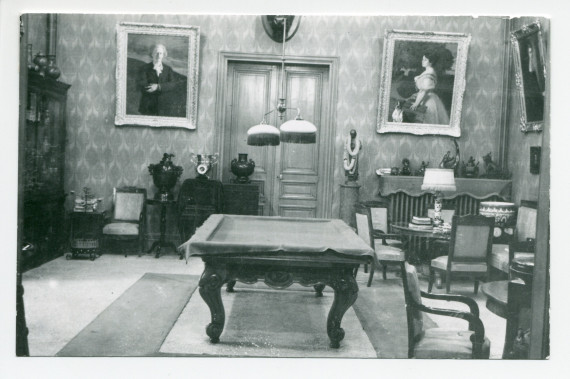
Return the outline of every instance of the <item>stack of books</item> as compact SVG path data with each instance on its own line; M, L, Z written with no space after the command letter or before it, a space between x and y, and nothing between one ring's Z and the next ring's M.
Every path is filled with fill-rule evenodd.
M433 229L432 222L431 218L427 217L422 217L414 216L413 215L412 220L409 224L409 227L413 229L424 230L431 230Z

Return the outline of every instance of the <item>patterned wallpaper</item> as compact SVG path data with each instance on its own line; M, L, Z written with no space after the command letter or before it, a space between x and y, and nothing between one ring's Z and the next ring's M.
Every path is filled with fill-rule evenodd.
M513 200L517 205L522 200L530 200L537 201L538 197L539 179L540 175L530 173L530 146L542 146L542 133L531 133L523 134L520 130L520 125L521 109L520 104L519 91L512 79L510 86L509 113L508 127L509 131L508 158L508 166L512 173L513 187ZM529 24L537 20L537 18L523 17L522 18L513 20L511 27L513 31L519 29L524 25ZM545 19L539 19L543 27L545 42L549 39L548 31L549 29ZM510 71L510 77L514 78L515 73L514 68L514 64L511 64ZM541 168L541 173L549 174L549 168ZM546 44L546 49L548 55L548 44Z
M175 153L174 161L185 168L181 180L195 175L189 157L191 152L213 151L216 133L223 127L215 124L218 53L222 51L253 53L281 54L281 45L266 37L258 15L104 15L60 14L58 19L57 62L62 72L61 81L71 84L68 101L68 143L66 149L66 190L77 190L87 185L109 205L113 186L129 184L147 187L151 196L155 189L147 169L148 164L157 162L165 151ZM345 181L342 165L343 141L350 129L356 129L363 143L360 165L360 199L371 199L376 196L378 181L375 170L380 167L400 166L403 158L409 158L413 169L417 168L422 160L429 161L431 167L436 167L446 151L454 149L450 137L376 134L376 121L384 31L388 29L457 32L472 34L468 57L465 94L459 143L463 160L472 155L478 160L489 151L497 158L499 150L499 127L502 95L504 34L506 20L495 17L374 16L303 16L297 34L287 44L285 54L303 56L339 56L338 101L336 105L336 126L333 216L339 213L339 185ZM123 21L194 25L199 26L201 35L200 46L198 125L195 131L176 129L154 129L143 127L114 127L116 47L115 25Z

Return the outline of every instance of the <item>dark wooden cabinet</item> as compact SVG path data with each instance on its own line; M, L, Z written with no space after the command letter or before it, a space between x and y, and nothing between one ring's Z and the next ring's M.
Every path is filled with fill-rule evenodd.
M25 119L21 149L23 158L22 173L22 189L21 193L23 206L21 217L23 226L21 231L23 257L22 264L26 268L40 264L63 254L63 248L66 238L64 202L65 194L63 185L66 132L66 102L69 85L40 75L34 72L30 72L28 79Z
M259 215L259 187L255 184L223 184L224 200L224 214L249 215Z

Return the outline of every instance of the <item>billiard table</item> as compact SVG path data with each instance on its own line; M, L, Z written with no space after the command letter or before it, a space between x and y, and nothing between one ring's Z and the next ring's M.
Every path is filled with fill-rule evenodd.
M205 330L211 342L218 343L225 324L225 312L221 297L221 287L228 282L228 291L232 291L236 280L245 283L252 284L261 280L274 289L284 289L295 283L305 286L313 286L320 297L326 284L334 290L334 298L327 320L327 331L331 347L338 348L345 332L340 325L345 312L354 304L358 295L358 287L354 275L360 264L370 263L375 257L374 250L368 245L348 226L339 219L308 219L279 217L212 214L188 241L178 248L186 255L186 261L191 256L200 256L205 264L199 283L199 293L210 309L211 321Z

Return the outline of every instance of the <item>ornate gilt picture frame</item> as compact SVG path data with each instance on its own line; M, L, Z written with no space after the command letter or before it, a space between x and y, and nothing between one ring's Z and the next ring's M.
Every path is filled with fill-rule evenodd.
M522 132L539 132L543 130L544 116L544 96L546 77L545 52L541 26L538 21L524 26L520 29L511 33L511 40L514 52L515 76L516 84L519 89L521 109L520 127Z
M123 22L117 25L116 107L115 125L141 125L153 127L176 127L195 129L197 122L199 45L199 26L167 25Z
M465 78L468 48L471 38L469 34L456 33L386 30L384 40L377 124L377 133L406 133L420 135L446 135L457 137L461 134L460 125L462 106L465 87Z

